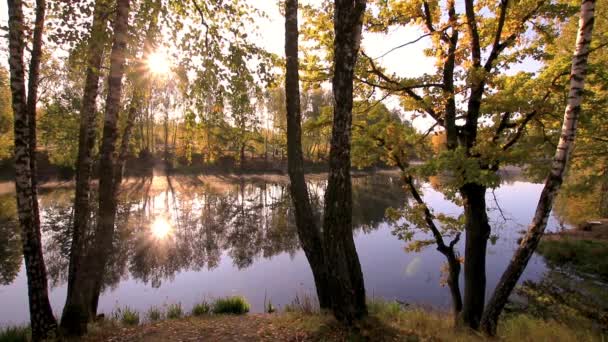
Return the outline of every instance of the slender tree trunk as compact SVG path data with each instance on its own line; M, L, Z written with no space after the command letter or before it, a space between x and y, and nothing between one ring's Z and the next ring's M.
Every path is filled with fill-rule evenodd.
M177 150L176 141L177 143L177 138L178 128L179 124L177 120L176 119L173 134L172 143L172 147L175 154Z
M81 114L79 136L79 144L76 168L76 185L74 205L74 224L72 232L72 240L70 254L67 295L61 321L61 327L67 335L82 335L86 329L88 318L86 299L80 289L74 289L75 278L84 276L81 267L84 256L86 231L87 233L91 216L90 209L90 184L93 161L93 149L95 144L96 128L96 101L99 89L100 72L104 47L107 37L106 27L109 9L104 0L97 0L95 4L91 34L89 41L88 61Z
M124 174L124 168L129 152L129 146L135 119L137 116L140 105L141 98L135 95L129 109L125 128L124 129L119 151L116 161L114 169L113 194L114 202L114 213L116 213L117 204L116 200L118 196L120 187ZM93 284L91 304L91 312L96 313L103 284L101 281Z
M244 170L245 166L245 159L246 157L245 152L246 144L244 143L242 143L239 150L240 158L239 156L240 162L240 169L243 170Z
M578 118L580 113L590 45L591 43L594 20L595 0L582 0L578 32L570 77L570 87L560 139L553 160L551 170L545 181L532 223L514 255L509 265L503 274L488 304L482 320L482 330L491 335L495 335L498 319L512 291L528 263L530 258L537 247L544 232L553 204L563 180L571 153L574 145Z
M448 8L449 22L452 27L452 35L446 39L448 43L448 51L443 70L443 81L444 85L443 90L446 103L445 106L445 112L444 125L446 130L447 148L450 150L456 149L458 142L458 130L456 124L456 115L457 111L455 99L454 72L456 56L456 51L459 33L457 27L457 17L455 9L455 0L448 0Z
M298 0L286 0L285 5L285 27L286 79L285 83L286 99L288 159L288 171L290 179L290 191L295 210L296 225L299 239L312 270L319 302L321 309L329 309L331 304L327 268L324 257L321 232L317 224L310 200L304 173L301 138L302 134L301 125L299 78L298 41Z
M87 271L85 292L89 307L89 314L94 317L96 313L97 294L101 288L109 255L112 251L112 243L116 213L115 178L116 157L115 152L116 148L118 115L120 108L122 88L122 79L124 72L130 0L118 0L113 30L114 34L113 43L110 59L109 83L105 111L104 125L100 155L99 207L96 227L92 245L83 267Z
M32 48L28 81L27 106L27 110L29 130L29 148L31 160L30 161L30 176L32 185L33 207L34 218L36 226L40 227L39 207L37 197L37 190L38 186L37 177L37 130L36 126L37 120L37 113L36 108L38 100L38 90L40 69L40 65L42 54L42 39L44 28L46 5L45 0L36 0L35 22Z
M474 329L478 329L485 302L486 276L486 255L487 243L490 233L490 227L487 215L485 198L486 188L480 185L470 183L462 187L460 191L462 195L464 203L465 227L466 236L465 249L464 272L465 278L464 297L463 308L461 318L464 324Z
M350 147L351 143L354 69L356 62L361 40L362 21L366 5L366 0L335 0L334 23L335 38L334 43L334 74L332 82L334 101L334 112L329 167L328 184L325 195L325 209L323 237L325 256L328 264L333 312L337 319L348 324L367 315L364 281L359 260L354 243L352 227L352 188L350 172L351 164Z
M164 122L164 156L165 168L168 169L169 165L169 159L168 142L169 130L168 115L167 108L165 108L166 112L165 111Z
M599 207L598 211L600 216L604 218L608 217L608 160L604 160L603 169L601 178L600 193L600 200Z
M42 39L44 25L45 3L41 0L37 1L34 37L30 69L29 88L31 92L29 102L26 96L24 62L24 31L23 2L19 0L8 0L9 16L9 62L14 123L15 182L18 213L22 238L22 245L25 262L28 287L28 294L32 335L33 341L39 341L55 335L57 326L48 297L47 278L43 256L36 190L35 154L35 135L31 136L35 128L35 114L36 96Z

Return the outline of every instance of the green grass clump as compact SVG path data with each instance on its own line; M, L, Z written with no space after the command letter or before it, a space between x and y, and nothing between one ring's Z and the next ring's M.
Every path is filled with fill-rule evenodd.
M192 310L192 315L195 316L201 316L209 314L211 311L211 305L206 301L202 301L202 302L195 305Z
M11 326L0 329L0 342L27 342L31 340L31 332L29 327L25 326Z
M250 306L244 297L240 296L234 296L232 297L219 298L215 301L213 305L213 313L218 314L245 314L250 311Z
M153 307L150 307L146 314L148 321L153 322L155 322L163 319L163 313L162 309L156 306L151 306Z
M116 309L113 314L114 319L124 325L132 326L139 325L140 321L140 317L139 312L127 306Z
M178 304L170 304L167 309L166 317L169 319L178 319L182 317L183 316L183 312L182 308L181 303L176 303Z
M368 299L367 304L369 313L377 316L384 317L388 318L397 315L403 311L403 306L396 301L391 301L379 298L371 298L373 299Z
M581 240L561 239L563 240L543 240L539 246L538 250L541 255L543 255L548 262L558 265L570 265L577 271L585 273L598 275L604 279L608 279L608 242L603 241Z

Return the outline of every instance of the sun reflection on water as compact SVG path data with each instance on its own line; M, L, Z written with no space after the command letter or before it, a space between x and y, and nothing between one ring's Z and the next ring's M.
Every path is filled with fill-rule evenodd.
M167 219L161 216L162 217L157 217L154 221L151 226L151 231L154 236L158 239L163 239L167 237L172 231L172 227L171 225L167 220Z

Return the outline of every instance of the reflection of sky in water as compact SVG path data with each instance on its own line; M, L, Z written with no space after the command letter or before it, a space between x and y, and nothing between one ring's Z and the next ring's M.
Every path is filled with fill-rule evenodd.
M303 252L297 249L289 250L289 237L282 240L288 251L276 250L267 245L253 255L246 254L255 241L279 234L269 226L285 223L287 219L280 206L288 196L286 187L265 183L195 182L183 178L169 182L163 177L155 177L153 181L143 185L149 196L143 199L134 196L129 216L134 237L147 241L143 251L127 250L127 273L120 275L120 281L101 296L99 308L100 312L108 312L119 306L127 305L144 312L151 306L180 301L187 311L200 299L237 294L247 297L256 312L262 310L264 297L270 298L274 305L282 306L292 300L298 292L314 293L312 276ZM448 290L440 285L440 270L445 258L431 246L418 253L406 253L402 242L393 236L389 225L378 220L377 229L367 228L355 232L356 243L364 274L368 296L380 297L446 308L451 304ZM494 234L499 234L499 239L488 247L487 268L488 296L512 255L520 231L530 222L542 185L515 181L487 194L488 206ZM167 277L160 276L160 286L152 287L150 279L143 281L140 276L134 277L132 272L137 265L136 256L144 258L153 256L162 269L179 257L193 259L196 255L175 256L175 250L185 246L198 252L196 231L204 226L212 226L224 233L216 242L225 247L218 251L216 263L211 254L200 256L207 264L203 267L196 265L177 269ZM28 318L26 280L23 268L12 284L0 287L0 325L25 322ZM355 181L355 222L364 223L367 216L372 217L378 202L385 206L391 201L382 202L388 194L403 191L398 183L383 178L376 184L360 185L361 179ZM462 210L427 185L424 189L425 199L436 211L459 216ZM50 290L50 297L55 312L59 315L64 304L66 288L64 283ZM528 279L538 279L545 269L542 258L534 255L524 275ZM322 197L323 180L314 184L313 197ZM494 195L507 219L505 223L495 205ZM236 267L234 258L245 258L244 267ZM553 230L559 225L552 216L548 227ZM462 253L464 245L463 238L457 247ZM216 197L208 197L207 193L216 193ZM43 210L47 201L41 198ZM232 227L229 233L225 233L225 227ZM246 258L254 258L250 266ZM215 208L211 216L209 207ZM386 188L380 191L378 184Z

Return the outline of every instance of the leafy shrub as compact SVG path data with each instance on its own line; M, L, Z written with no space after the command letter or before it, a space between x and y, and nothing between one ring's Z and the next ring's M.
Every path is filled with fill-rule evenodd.
M208 302L204 301L202 302L197 304L193 307L192 311L192 315L195 316L201 316L209 314L211 311L211 306Z
M166 317L169 319L177 319L182 317L183 316L183 312L182 308L181 303L176 303L178 304L172 304L168 306L167 311Z
M130 326L139 325L140 321L140 317L139 312L127 306L116 309L113 314L115 320L121 322L121 324Z
M163 319L163 313L162 309L156 306L154 306L150 308L147 313L147 319L151 322L155 322Z
M213 307L213 312L216 314L244 314L249 312L250 308L249 304L244 297L240 296L235 296L231 297L220 298L215 301Z

